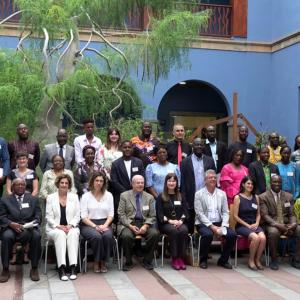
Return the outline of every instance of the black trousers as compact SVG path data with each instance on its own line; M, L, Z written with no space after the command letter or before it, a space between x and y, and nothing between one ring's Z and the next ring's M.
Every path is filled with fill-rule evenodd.
M213 231L208 227L202 224L198 225L197 226L197 230L201 236L201 246L200 261L206 261L208 257L209 248L213 239ZM223 250L219 259L220 263L224 263L228 262L231 250L232 250L235 244L236 236L236 232L229 228L227 228L227 235L222 237L225 239L225 243L223 247ZM219 226L222 224L218 223L217 223L213 225Z
M155 228L151 227L150 227L143 236L145 239L146 245L144 248L144 252L143 254L144 260L150 263L152 262L155 248L157 247L159 237L159 233ZM133 249L135 241L135 234L128 228L124 228L121 233L120 236L121 241L127 263L131 263L132 261Z
M189 217L187 222L188 230L188 231L191 235L194 234L195 222L195 213L194 208L188 209Z
M186 252L186 244L188 237L188 230L187 226L183 223L179 228L175 228L173 225L166 223L168 224L163 224L159 226L159 228L160 232L167 235L169 240L171 256L175 258L179 257L182 258L185 256Z
M24 229L20 234L11 229L7 227L2 233L1 237L2 241L1 248L1 257L3 268L9 268L9 260L11 256L13 246L16 242L20 242L23 245L29 243L30 247L29 253L29 257L31 260L32 269L38 267L38 263L40 258L41 252L41 237L40 233L38 229Z

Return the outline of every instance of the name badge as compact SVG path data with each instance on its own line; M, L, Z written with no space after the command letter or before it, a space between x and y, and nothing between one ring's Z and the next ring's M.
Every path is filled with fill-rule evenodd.
M287 172L287 176L294 176L294 172Z
M22 208L29 208L29 203L22 203Z
M246 149L246 152L250 154L252 154L252 149Z
M33 179L34 178L33 174L28 174L26 177L26 179Z
M1 151L2 147L0 144L0 149Z
M3 177L3 168L0 168L0 177Z
M287 208L291 206L290 202L286 202L285 204L284 202L284 207Z
M138 172L138 167L133 167L132 170L132 172Z
M181 201L177 201L179 200L175 201L174 202L175 207L176 206L181 205Z
M30 159L34 159L34 155L33 154L29 154L28 157Z
M183 158L187 157L187 154L183 152L182 155L182 157L185 157Z
M258 206L256 205L258 204L252 203L252 208L257 209Z
M148 210L149 210L149 206L145 205L147 206L143 206L142 209L143 211Z
M214 160L216 160L217 162L218 158L218 154L214 154Z
M276 176L278 175L275 173L271 173L270 177L271 175L271 177Z

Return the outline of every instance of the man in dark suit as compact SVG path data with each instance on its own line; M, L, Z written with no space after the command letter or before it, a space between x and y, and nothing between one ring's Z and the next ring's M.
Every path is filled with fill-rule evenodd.
M121 238L126 258L126 262L122 269L125 271L129 271L133 266L132 259L134 242L136 237L145 237L146 246L143 250L143 267L148 270L152 270L153 268L152 262L155 248L156 248L159 237L158 231L152 226L156 221L156 216L154 204L155 201L152 195L144 192L144 177L140 175L135 175L132 179L132 190L122 193L118 210L119 219L118 230L118 235Z
M63 157L65 161L65 169L72 170L75 160L75 152L74 147L71 146L67 144L68 136L68 135L65 129L59 129L56 138L57 138L57 142L52 144L45 145L45 149L41 158L39 165L43 173L48 170L52 168L53 168L52 159L53 156L58 154L59 155Z
M182 196L186 202L188 206L189 214L189 218L188 227L191 234L194 232L194 226L195 218L194 203L195 193L199 190L205 186L205 171L210 170L208 169L216 170L214 160L210 157L203 154L203 152L205 145L205 141L199 138L195 138L192 147L193 153L182 161L181 168L181 188Z
M120 199L120 194L131 189L132 188L131 183L132 178L136 175L140 175L145 176L143 163L140 159L133 156L133 146L130 140L126 140L121 143L121 148L123 155L122 157L114 161L112 164L110 178L111 190L113 194L114 198L114 207L115 215L114 222L117 222L118 217L117 216L117 212Z
M3 191L3 186L4 186L6 182L6 178L9 173L10 169L10 160L7 143L6 142L1 136L0 138L0 197L2 197Z
M245 125L239 127L239 132L238 130L239 136L239 141L237 141L231 144L228 149L227 154L227 162L229 162L232 155L232 150L237 149L242 150L244 154L242 164L248 168L250 164L251 163L257 160L256 153L256 148L251 144L247 142L248 134L249 134L248 129Z
M252 162L249 166L249 174L254 181L255 183L255 194L259 195L260 194L265 192L270 186L271 177L274 175L279 175L279 171L277 166L271 163L269 163L270 154L269 150L267 146L265 146L258 150L260 158L260 160L258 161Z
M168 161L174 164L177 164L180 168L181 161L193 152L192 151L190 144L184 141L185 135L185 130L183 125L181 124L175 124L173 127L173 132L174 140L168 142L166 147L167 149L168 157Z
M261 217L265 225L270 251L271 260L270 267L273 270L278 270L277 252L278 240L281 235L296 237L297 240L296 245L296 251L295 256L292 260L291 265L300 270L300 225L298 225L294 212L293 201L293 195L282 190L282 178L278 175L271 176L271 188L259 196Z
M32 268L30 272L30 279L34 281L39 281L38 265L41 248L41 238L39 230L39 225L41 221L41 211L39 205L39 200L28 193L25 193L25 180L18 178L13 180L12 187L13 194L7 197L3 197L0 201L0 225L3 229L1 233L1 238L2 242L1 249L1 255L3 270L0 277L0 282L7 282L10 276L9 269L9 258L11 254L14 243L19 242L24 245L28 243L30 244L29 256L31 260L31 264Z
M217 175L218 174L222 171L221 170L224 165L226 160L227 147L224 142L218 141L216 139L216 130L214 126L208 126L206 129L206 136L207 138L205 146L203 153L213 158L215 163Z

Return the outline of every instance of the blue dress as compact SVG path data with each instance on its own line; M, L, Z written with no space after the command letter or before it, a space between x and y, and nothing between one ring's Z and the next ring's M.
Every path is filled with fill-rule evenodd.
M257 201L255 195L253 195L251 200L248 199L240 195L239 194L240 201L239 210L238 214L239 218L249 224L254 224L256 221L257 210L258 208ZM243 236L248 237L251 233L255 232L256 233L263 232L263 228L259 227L254 231L238 223L236 225L236 233Z

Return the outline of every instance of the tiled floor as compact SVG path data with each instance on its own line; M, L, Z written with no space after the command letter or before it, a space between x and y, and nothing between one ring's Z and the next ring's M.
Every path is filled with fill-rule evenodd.
M300 271L291 267L286 263L280 266L280 271L273 271L267 268L263 271L255 272L246 268L246 260L240 259L238 268L233 270L226 270L216 266L216 256L209 263L208 269L204 270L194 267L188 267L186 271L176 271L171 269L167 260L164 268L159 267L152 271L146 271L137 263L131 272L118 271L115 265L111 266L109 272L105 274L94 274L90 267L87 274L79 274L77 281L63 282L59 280L53 265L49 265L47 276L40 273L42 279L38 282L32 282L29 278L29 266L23 265L23 276L22 287L15 276L15 267L11 268L11 277L9 282L0 285L0 299L9 300L15 300L23 298L25 300L72 300L78 299L89 300L104 299L108 300L119 299L133 300L138 299L155 299L172 300L183 299L196 300L213 299L228 300L237 299L274 300L281 299L296 300L300 299ZM21 287L24 294L19 296L17 290Z

